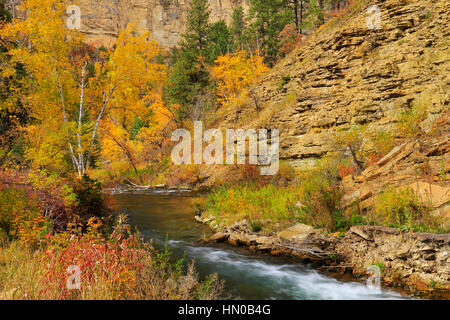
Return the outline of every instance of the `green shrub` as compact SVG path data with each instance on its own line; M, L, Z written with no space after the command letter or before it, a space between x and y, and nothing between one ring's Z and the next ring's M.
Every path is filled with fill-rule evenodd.
M299 181L300 195L302 218L303 222L318 227L326 227L330 230L334 230L336 226L336 214L340 215L340 202L342 195L339 185L339 169L341 160L332 158L323 158L315 168L300 174Z
M222 222L226 224L231 224L245 219L253 223L255 230L259 229L259 221L268 219L274 222L281 222L289 224L296 221L300 218L300 214L299 209L295 206L300 197L297 186L277 187L271 184L262 186L252 183L246 183L233 186L223 186L215 189L210 193L206 199L206 209L207 213L213 215L218 222Z
M231 186L224 186L217 188L206 198L205 209L207 213L215 217L217 221L228 225L246 219L250 222L253 231L260 231L263 227L260 221L269 220L273 223L263 224L266 229L279 229L295 223L301 222L320 227L326 227L332 230L345 227L343 222L337 221L336 216L342 217L340 205L341 193L339 186L340 179L338 175L339 160L327 158L321 161L317 168L297 174L290 167L286 167L282 176L288 179L295 179L298 183L285 186L281 185L267 184L262 186L256 183L248 183Z
M100 216L106 212L107 210L104 204L104 199L101 186L101 183L91 178L85 175L73 185L72 192L75 194L78 201L77 206L77 211L80 217L87 216L85 217L94 216Z
M412 189L408 188L387 188L387 189L378 194L375 198L374 215L373 219L380 224L399 228L405 231L438 231L439 225L437 219L431 216L431 206L421 203Z
M263 226L261 222L257 220L252 220L251 222L250 220L250 225L252 229L253 232L260 232L262 230Z
M428 114L426 104L424 103L414 103L412 107L401 113L398 118L397 126L400 134L405 137L412 138L416 137L422 134L423 132L421 125L422 122L426 119Z
M383 156L389 153L395 146L396 141L394 136L392 132L388 130L382 129L378 129L380 130L375 130L367 133L367 137L374 151L378 155Z
M280 90L284 89L285 85L286 85L291 81L291 77L288 75L289 76L284 76L282 77L280 85L278 89Z

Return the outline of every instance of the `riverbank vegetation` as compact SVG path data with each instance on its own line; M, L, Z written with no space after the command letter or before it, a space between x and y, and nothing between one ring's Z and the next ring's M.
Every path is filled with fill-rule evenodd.
M179 299L185 300L196 299L219 299L223 285L214 274L203 281L200 281L192 262L185 269L185 263L181 260L175 263L171 261L169 250L157 251L148 243L143 241L138 234L130 231L128 226L117 225L108 231L102 220L93 218L89 220L85 227L79 223L69 224L65 231L46 235L33 249L3 234L1 235L0 260L0 299L56 299L60 300L73 299L103 300L132 299L168 300Z
M279 174L269 180L257 176L249 176L243 181L215 188L202 204L200 210L207 216L212 216L219 227L225 227L246 219L254 227L254 231L262 231L276 232L296 223L304 223L333 233L346 231L353 225L378 225L394 227L404 231L439 233L449 233L448 219L435 214L430 198L421 196L416 189L406 186L395 188L388 185L372 197L370 206L361 208L359 200L348 205L344 198L345 192L344 180L351 181L358 178L364 170L375 164L394 149L408 142L414 131L414 138L425 140L429 136L445 134L446 127L441 127L447 116L447 112L432 123L427 133L423 130L424 108L421 104L399 114L397 124L389 131L376 131L364 125L356 125L338 132L331 138L335 151L319 160L309 170L297 170L290 168L288 163L284 162ZM441 178L443 173L432 177L429 169L416 171L416 180L421 179L427 181L434 180L446 184ZM284 173L289 172L288 179L277 180Z
M200 282L192 263L173 262L169 250L157 250L141 238L138 232L130 230L123 217L112 213L108 208L109 199L103 192L99 174L93 176L92 171L111 168L115 171L130 170L137 174L139 164L152 161L155 153L160 154L164 133L173 123L173 106L166 105L162 99L162 86L166 78L167 65L158 61L164 50L145 32L137 33L132 25L122 30L113 48L96 48L85 44L82 34L67 27L62 21L67 5L66 1L44 0L25 0L19 8L27 14L21 19L13 19L2 0L0 4L0 141L0 299L210 299L220 297L221 283L214 275ZM79 276L80 287L71 288L68 283Z
M223 285L214 274L203 281L199 280L193 262L188 265L183 261L173 262L168 249L158 250L153 248L152 244L143 240L138 232L130 230L125 216L112 214L105 205L108 199L101 191L99 184L85 176L80 180L67 180L41 172L2 171L0 183L0 294L0 299L208 299L219 298ZM76 275L76 270L80 271L79 288L72 288L67 285Z
M378 195L375 200L374 208L367 212L359 212L356 206L349 208L341 207L342 191L339 185L331 186L324 176L317 176L315 172L299 174L305 178L301 184L286 187L276 186L270 184L262 187L256 184L250 183L215 188L200 207L205 216L212 216L218 228L232 225L246 219L252 226L254 232L264 231L277 232L297 223L301 223L324 229L327 233L345 232L355 225L377 225L393 227L406 231L441 233L446 233L450 231L442 226L442 219L432 215L432 208L421 202L415 193L410 189L397 190L387 189Z

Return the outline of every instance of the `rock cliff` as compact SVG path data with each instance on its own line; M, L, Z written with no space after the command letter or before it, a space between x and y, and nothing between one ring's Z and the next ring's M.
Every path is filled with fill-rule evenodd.
M331 20L309 37L297 49L268 72L252 90L254 99L220 120L214 127L268 128L280 130L280 157L299 169L307 169L327 153L335 151L333 140L334 132L358 124L366 124L370 128L396 131L396 124L400 114L415 105L427 106L427 117L420 126L427 134L418 139L406 141L378 162L368 168L359 176L348 176L343 180L344 206L359 204L362 210L369 209L373 203L373 197L388 186L412 188L421 200L434 208L435 212L446 219L446 230L450 219L450 156L449 149L450 57L450 2L443 0L430 1L416 0L359 1L360 8L344 16L339 21ZM381 29L370 29L367 23L367 8L374 4L379 6L381 14ZM218 170L203 169L202 176L207 178L205 184L209 186L223 178Z
M168 48L174 46L178 43L180 36L185 30L185 23L189 5L189 0L79 0L73 2L80 7L81 21L81 30L87 37L87 41L92 44L98 46L104 45L108 47L112 44L122 28L131 23L144 30L148 30L152 32L153 38L160 42L163 47ZM247 8L247 0L209 0L211 12L211 18L213 22L223 19L228 23L230 21L233 9L240 5ZM21 0L7 0L9 7L17 7Z
M143 29L151 31L154 38L160 42L162 46L168 48L176 45L185 29L185 21L189 6L189 0L102 0L98 1L84 0L79 0L79 6L81 10L81 31L87 35L88 41L94 44L109 46L118 34L120 30L130 23L134 24ZM233 9L239 5L245 5L244 0L209 0L210 4L212 21L217 21L222 19L229 22Z
M398 188L410 188L421 201L434 209L434 215L441 216L444 220L443 228L450 231L450 152L450 111L445 111L435 124L431 133L403 144L395 148L391 152L374 164L370 166L358 176L348 175L343 180L343 190L345 194L342 200L343 207L347 207L356 204L360 210L365 210L373 206L375 195L389 187Z
M347 15L333 25L332 21L309 37L302 46L268 72L253 91L260 103L257 109L252 101L236 112L229 115L226 121L220 125L225 127L234 126L280 128L281 158L290 161L294 166L304 168L334 149L330 139L332 133L337 129L365 123L383 129L392 127L396 121L398 114L417 102L426 103L429 107L429 119L436 119L443 110L447 109L450 101L450 31L448 27L450 20L450 2L443 0L430 1L416 0L364 1L359 12ZM381 10L381 30L367 28L366 6L377 4ZM283 78L291 80L283 86Z
M154 38L159 41L162 46L168 48L176 45L185 29L185 21L189 6L189 0L108 0L96 1L80 0L81 16L81 31L87 35L90 42L96 44L110 45L114 40L121 28L124 28L128 23L132 23L143 29L151 31ZM217 21L222 19L229 22L233 9L240 4L245 5L243 0L209 0L210 4L212 21Z

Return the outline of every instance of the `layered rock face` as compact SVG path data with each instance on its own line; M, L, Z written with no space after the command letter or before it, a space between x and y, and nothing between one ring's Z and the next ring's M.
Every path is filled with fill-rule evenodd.
M122 28L131 23L142 29L151 31L153 38L160 42L162 46L168 48L174 46L178 43L180 36L185 30L186 18L189 6L189 0L102 0L98 1L80 0L79 4L81 11L81 31L86 34L89 42L95 45L101 45L110 46ZM222 19L229 22L234 8L240 5L245 5L244 0L210 0L211 15L212 21L217 21Z
M80 7L81 19L81 31L86 35L88 43L97 46L104 46L109 47L113 44L121 29L125 28L129 23L133 24L142 30L148 30L152 32L153 38L159 42L163 47L168 48L175 46L180 39L181 34L185 31L187 12L188 12L190 0L79 0L73 2ZM225 20L229 24L232 14L234 8L241 6L248 8L248 0L209 0L211 15L211 22L215 22L221 20ZM18 7L22 0L7 0L7 5L15 15L21 16ZM67 16L71 16L75 12L69 11Z
M345 194L342 200L343 207L349 207L356 204L362 210L372 207L374 203L374 198L379 192L388 188L408 188L413 191L421 202L434 209L434 215L444 218L443 226L445 230L450 230L450 124L450 111L446 110L436 122L430 133L420 138L403 144L395 148L391 152L374 164L370 166L358 176L348 175L343 180L343 190Z
M344 179L344 207L358 204L363 211L373 206L373 197L389 186L397 188L402 187L412 189L422 201L432 206L438 214L446 219L445 228L449 228L450 214L450 155L449 151L450 55L450 2L443 0L430 1L416 0L366 1L359 12L349 13L336 23L330 22L310 36L298 49L268 72L253 90L257 103L252 101L227 117L219 126L280 129L280 157L301 169L308 169L327 153L335 151L334 134L337 130L349 128L353 125L366 124L372 129L397 131L395 127L399 115L415 106L427 106L428 117L421 125L427 135L402 145L358 176L349 176ZM381 29L369 28L366 8L374 4L379 6L381 15Z
M449 299L450 261L449 257L450 243L450 234L403 233L395 229L377 226L354 226L347 232L345 236L336 243L335 249L340 255L342 259L354 267L353 275L366 274L368 268L373 264L377 264L382 267L383 283L388 286L401 287L409 291L425 294L431 293L438 297Z
M334 150L330 138L337 129L367 123L380 129L393 127L399 113L416 103L425 103L429 108L430 120L435 119L450 103L450 77L450 3L445 0L430 1L416 0L367 1L366 6L377 4L381 11L381 29L370 29L367 24L368 15L364 9L360 13L347 15L337 25L328 24L309 37L301 47L271 70L253 90L259 101L259 111L252 102L237 113L231 114L224 125L231 126L236 123L250 127L280 128L281 158L289 161L297 167L307 168L317 159ZM291 80L282 88L283 77Z

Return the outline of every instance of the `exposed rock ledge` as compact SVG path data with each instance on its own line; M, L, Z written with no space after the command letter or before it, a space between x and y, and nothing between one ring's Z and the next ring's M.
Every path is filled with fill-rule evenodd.
M227 242L236 246L248 246L250 250L257 252L264 252L276 255L284 255L296 257L302 261L322 270L340 275L351 274L355 277L364 279L368 277L367 269L374 264L382 267L382 283L386 286L400 288L409 293L436 298L450 298L450 234L405 233L393 228L378 226L354 226L343 236L326 236L324 230L316 229L303 224L298 224L276 234L268 234L252 232L249 223L245 220L231 226L223 228L212 236L208 241L215 242ZM197 216L198 221L214 226L213 218Z

